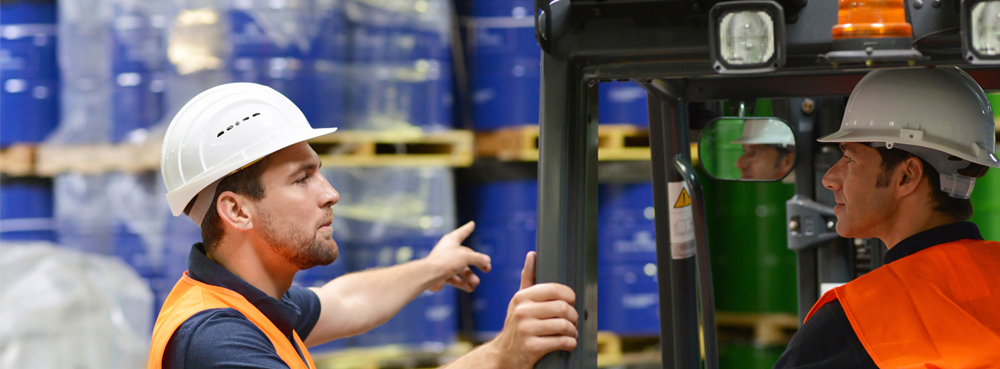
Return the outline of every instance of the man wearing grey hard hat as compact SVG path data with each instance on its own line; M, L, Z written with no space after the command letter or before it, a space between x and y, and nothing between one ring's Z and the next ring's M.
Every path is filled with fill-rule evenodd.
M815 304L774 368L995 368L1000 359L1000 242L984 241L977 226L968 221L973 211L969 198L976 182L991 167L1000 167L995 151L995 133L992 112L985 93L972 78L956 67L875 70L864 77L851 93L840 130L818 141L838 144L845 155L827 172L821 183L834 192L837 233L846 238L878 238L888 247L883 266L827 293Z

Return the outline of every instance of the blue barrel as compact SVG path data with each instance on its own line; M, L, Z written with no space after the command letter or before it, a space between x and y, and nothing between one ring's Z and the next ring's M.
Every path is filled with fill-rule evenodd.
M48 241L55 242L56 238L53 222L53 190L51 180L36 178L15 178L1 177L0 182L0 240L7 241Z
M0 5L0 86L0 147L19 142L41 142L57 126L59 118L59 76L56 55L56 6L54 2L6 2Z
M490 256L493 270L489 273L479 273L481 283L472 294L473 326L477 339L490 339L503 328L509 302L520 286L520 273L523 268L525 256L529 251L535 250L536 238L538 183L536 179L528 180L492 182L474 187L471 197L472 216L477 228L470 237L470 245L476 250Z
M145 73L127 72L116 75L113 87L113 115L112 138L113 142L120 142L128 139L130 134L140 129L145 130L156 124L165 116L165 79L161 73Z
M656 276L657 272L654 216L651 182L635 184L607 184L599 187L598 233L598 307L598 328L622 335L644 336L656 334L659 328Z
M599 124L630 124L644 127L648 127L648 110L645 90L631 82L611 82L599 84Z
M366 347L393 344L401 344L442 350L457 338L457 289L447 286L435 294L427 290L407 305L395 316L384 324L364 334L350 338L351 345ZM374 241L359 242L351 249L352 269L361 270L378 267L387 267L426 257L437 243L440 237L414 236Z
M540 67L541 51L537 44L532 13L534 6L532 2L521 0L505 1L472 1L465 5L469 14L463 21L470 57L470 81L473 104L473 115L476 128L482 130L492 130L509 126L538 123L541 73Z
M165 38L166 18L161 16L139 11L135 8L127 9L116 7L114 17L111 21L111 31L112 70L113 74L128 73L151 73L164 71L166 61L166 42Z
M657 285L657 268L654 261L646 264L636 263L608 264L599 265L598 278L598 329L604 331L611 331L623 336L652 336L659 333L659 315Z
M346 3L346 11L351 27L350 58L351 62L349 100L349 125L355 129L393 129L415 127L427 130L451 129L454 99L449 28L445 27L448 7L442 7L426 13L396 12L364 3L351 1Z

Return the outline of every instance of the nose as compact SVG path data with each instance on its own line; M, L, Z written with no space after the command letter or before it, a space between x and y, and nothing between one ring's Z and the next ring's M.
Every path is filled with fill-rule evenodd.
M320 176L318 177L322 178L323 190L321 196L322 207L329 207L335 205L339 200L339 194L329 183L325 177Z
M744 154L739 157L736 163L736 167L741 170L745 170L749 168L749 162L748 155Z
M843 185L844 173L846 169L843 159L838 161L835 165L828 170L822 179L822 184L828 189L836 191L841 189Z

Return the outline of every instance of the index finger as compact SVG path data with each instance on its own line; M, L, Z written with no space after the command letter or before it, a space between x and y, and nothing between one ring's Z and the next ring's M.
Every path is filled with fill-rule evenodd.
M449 237L453 239L456 243L461 243L472 233L475 228L475 224L474 221L471 221L446 235L445 237Z
M545 283L532 286L517 292L515 296L520 296L520 298L536 302L541 302L557 300L565 301L571 305L575 305L575 292L568 286L556 283Z

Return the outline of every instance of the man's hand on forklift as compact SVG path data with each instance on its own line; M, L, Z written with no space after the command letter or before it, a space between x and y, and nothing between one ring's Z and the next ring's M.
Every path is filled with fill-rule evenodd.
M514 296L510 302L504 328L495 339L493 343L505 354L503 368L530 368L545 355L556 350L571 351L577 346L577 324L579 316L574 306L575 300L575 292L567 286L555 283L535 284L535 268L536 252L528 252L522 273L520 289Z

